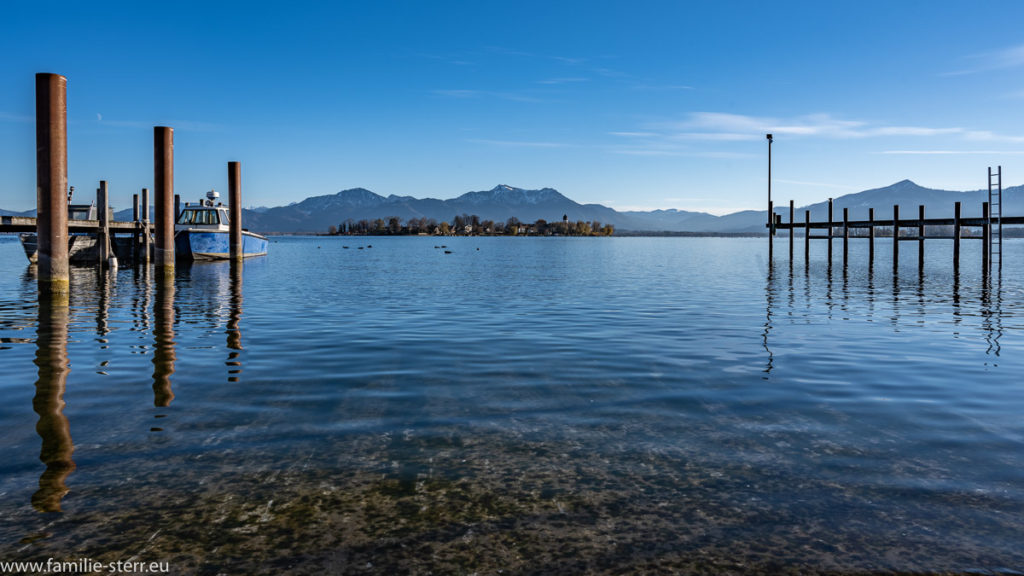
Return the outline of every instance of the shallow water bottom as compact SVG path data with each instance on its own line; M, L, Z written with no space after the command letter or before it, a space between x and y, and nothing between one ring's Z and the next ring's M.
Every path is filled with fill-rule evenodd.
M858 486L797 475L769 452L759 464L725 459L712 461L684 447L629 445L637 431L606 431L604 452L590 453L576 430L557 434L526 425L512 431L439 429L428 435L406 432L353 436L294 447L292 459L257 450L214 449L204 454L175 456L156 462L126 460L110 469L79 475L59 514L40 514L27 505L9 512L2 540L20 544L5 560L89 559L106 563L125 560L167 562L174 574L501 574L705 573L709 574L1014 573L1013 566L1024 566L1024 555L1002 538L1021 533L1024 514L995 495L879 486ZM948 534L965 535L951 543Z

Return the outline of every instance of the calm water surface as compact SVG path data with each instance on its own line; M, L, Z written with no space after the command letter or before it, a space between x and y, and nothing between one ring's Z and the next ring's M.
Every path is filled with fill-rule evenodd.
M770 267L764 239L282 238L272 243L270 255L234 270L226 263L179 265L174 279L156 278L151 271L74 269L69 308L42 301L16 238L0 239L0 560L164 561L178 574L329 573L629 573L634 572L773 573L1024 573L1024 241L1007 240L1003 273L984 283L975 245L966 244L960 274L951 271L951 246L935 241L919 271L913 247L894 274L888 242L880 239L875 264L868 267L865 244L853 244L847 268L839 248L830 267L821 247L791 264L784 242Z

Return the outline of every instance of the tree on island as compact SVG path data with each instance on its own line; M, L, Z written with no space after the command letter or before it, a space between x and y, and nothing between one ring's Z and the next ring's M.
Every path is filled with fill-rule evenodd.
M350 218L344 221L338 226L332 225L328 227L328 235L456 235L489 236L498 235L569 236L610 236L614 234L614 227L608 224L604 225L597 221L588 222L583 220L572 222L564 214L561 225L540 218L531 224L525 223L513 216L503 223L490 220L481 220L478 215L460 214L454 216L451 223L443 221L438 224L436 220L424 218L411 218L403 224L399 217L391 216L386 219L378 218L371 222L365 219L357 222Z

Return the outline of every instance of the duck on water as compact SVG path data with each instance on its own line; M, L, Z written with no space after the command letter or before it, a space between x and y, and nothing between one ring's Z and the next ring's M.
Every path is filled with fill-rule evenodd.
M178 217L175 227L175 250L177 259L206 260L226 259L230 257L230 232L228 207L216 201L219 197L218 192L210 190L197 205L186 203ZM268 238L242 229L242 251L245 258L267 254Z

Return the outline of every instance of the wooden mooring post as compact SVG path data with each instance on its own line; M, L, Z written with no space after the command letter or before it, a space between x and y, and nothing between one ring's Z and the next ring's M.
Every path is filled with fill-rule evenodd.
M141 207L143 235L142 236L142 255L140 260L143 265L148 265L150 261L152 248L152 235L150 229L150 194L148 188L143 188L141 198Z
M955 273L959 273L960 257L961 218L961 202L957 201L954 206L953 242L953 267Z
M845 269L848 264L848 258L849 250L848 252L849 236L849 209L845 206L843 209L843 265Z
M900 235L899 222L899 205L894 205L893 210L893 266L894 274L897 270L899 261L899 239Z
M111 262L111 249L109 207L109 193L107 181L101 179L99 188L97 190L97 198L96 202L99 222L99 229L97 235L96 243L99 266L103 267L110 266Z
M794 201L790 199L789 206L789 221L790 225L789 230L789 254L791 263L793 258L794 252L794 228L793 224L794 220Z

